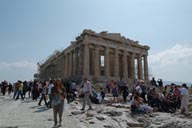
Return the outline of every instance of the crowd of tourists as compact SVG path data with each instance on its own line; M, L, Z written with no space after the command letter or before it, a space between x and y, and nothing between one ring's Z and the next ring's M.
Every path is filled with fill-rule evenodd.
M153 77L149 86L142 80L136 80L131 84L127 82L122 81L121 79L117 81L105 81L102 86L97 91L92 88L93 84L94 83L86 78L84 78L78 87L74 81L64 81L59 79L55 80L43 81L44 82L38 81L22 81L18 80L16 83L12 84L7 82L8 81L3 81L0 85L1 91L1 95L5 95L7 93L8 95L12 96L13 100L19 100L17 99L25 100L25 98L30 98L34 101L38 101L37 105L41 106L43 101L47 108L53 108L54 126L61 126L63 109L64 99L66 99L68 103L75 101L77 97L82 98L82 102L83 102L81 110L84 111L86 107L87 103L89 108L88 110L93 110L92 103L101 104L105 103L106 94L113 97L112 101L113 103L120 102L126 102L130 101L132 114L147 114L156 111L173 113L180 109L183 114L187 115L188 113L189 94L188 87L184 84L180 86L173 84L167 86L163 86L163 82L160 78L157 82ZM57 119L57 115L59 115L59 122ZM12 93L13 91L13 95L10 95Z
M1 94L2 95L4 96L5 95L8 93L9 96L12 96L13 100L17 100L19 99L23 100L31 98L34 102L35 101L39 100L37 104L37 105L41 106L41 102L44 101L44 103L47 107L48 108L53 108L54 126L61 126L62 121L62 117L64 101L65 98L69 100L67 101L70 102L71 100L71 98L73 98L75 94L74 91L76 91L76 86L74 82L71 83L67 82L64 83L62 80L58 79L57 80L43 81L45 82L35 81L21 81L19 80L15 83L13 85L9 83L5 80L0 84ZM59 122L57 119L57 115L59 115ZM14 93L11 95L9 94Z
M132 95L130 99L131 99L131 107L132 113L140 113L138 114L145 113L149 113L154 111L165 112L173 113L180 109L182 114L187 115L189 114L188 108L189 102L189 90L186 84L183 84L180 86L173 83L170 85L162 86L162 82L161 81L159 85L157 85L155 80L154 77L151 81L151 85L153 85L149 87L151 88L147 88L142 80L137 82L136 83L134 87Z

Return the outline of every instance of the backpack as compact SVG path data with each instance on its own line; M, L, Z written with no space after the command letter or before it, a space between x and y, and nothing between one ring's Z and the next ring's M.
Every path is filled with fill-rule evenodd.
M61 98L60 94L56 94L58 95L53 96L51 103L51 104L53 107L58 105L61 104Z

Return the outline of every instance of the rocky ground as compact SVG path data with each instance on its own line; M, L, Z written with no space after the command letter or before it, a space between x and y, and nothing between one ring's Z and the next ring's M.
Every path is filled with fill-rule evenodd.
M93 110L89 110L81 111L81 101L77 100L69 104L67 108L66 107L64 111L62 127L65 128L192 128L192 116L186 116L179 114L179 112L173 114L167 113L162 113L156 112L152 114L148 115L131 115L130 108L130 103L109 103L98 105L93 104ZM19 100L15 101L9 96L0 96L0 128L53 128L53 114L52 109L47 109L45 105L37 106L38 102L35 102L30 99L26 99L23 101ZM110 100L110 96L106 99Z

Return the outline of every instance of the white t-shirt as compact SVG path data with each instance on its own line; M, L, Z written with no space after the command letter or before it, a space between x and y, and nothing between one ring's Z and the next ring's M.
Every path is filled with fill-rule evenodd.
M91 88L91 82L88 81L84 83L84 85L83 89L84 93L91 92L92 91Z
M188 96L189 94L188 89L187 89L183 87L180 89L181 95L183 95Z
M48 89L48 94L51 94L51 89L54 85L53 84L49 84Z

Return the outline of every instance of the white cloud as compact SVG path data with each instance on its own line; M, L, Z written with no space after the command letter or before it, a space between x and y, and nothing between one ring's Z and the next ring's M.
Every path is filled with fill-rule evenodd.
M160 66L164 66L174 64L184 63L185 64L192 64L192 45L186 45L176 44L176 45L169 49L167 49L164 51L149 56L149 64L154 66L156 65Z
M151 55L149 55L149 66L151 70L150 74L155 77L157 78L161 78L168 81L180 81L189 82L192 80L191 78L192 66L191 68L192 60L192 45L187 44L189 45L176 44L176 45L170 48L158 53Z
M33 62L27 61L20 61L16 62L0 62L0 69L11 69L9 70L17 68L19 69L23 69L36 70L37 69L37 65Z
M36 63L29 61L23 60L25 61L9 62L0 62L0 83L2 80L6 80L10 82L14 82L18 80L33 80L33 76L37 71L37 67Z

